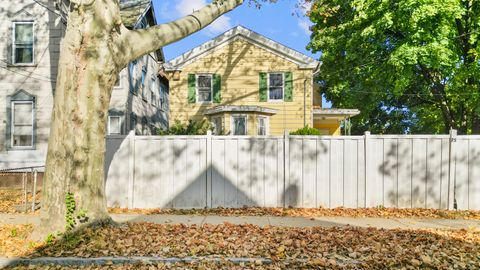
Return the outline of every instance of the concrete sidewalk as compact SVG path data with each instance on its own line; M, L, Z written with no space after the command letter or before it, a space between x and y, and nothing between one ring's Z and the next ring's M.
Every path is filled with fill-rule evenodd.
M314 218L296 217L249 216L242 216L238 217L230 216L200 216L178 215L151 215L129 214L112 214L112 218L117 222L148 222L162 224L187 224L185 225L220 224L226 222L234 224L251 224L261 226L309 227L319 226L328 228L331 227L343 227L348 226L381 228L386 229L426 229L430 228L435 229L470 229L475 228L480 229L480 220L461 220L408 218L364 218L342 217L318 217ZM0 214L0 225L5 224L38 224L40 220L39 216L15 214Z

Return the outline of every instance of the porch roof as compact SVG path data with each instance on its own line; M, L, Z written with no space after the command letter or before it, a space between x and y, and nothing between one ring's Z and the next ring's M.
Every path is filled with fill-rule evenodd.
M277 110L269 108L259 106L237 105L221 105L210 109L208 109L203 113L206 115L210 115L227 112L253 112L273 115L277 113Z
M357 115L361 112L357 109L347 109L327 108L314 108L313 111L313 115L314 119L343 119L352 117Z

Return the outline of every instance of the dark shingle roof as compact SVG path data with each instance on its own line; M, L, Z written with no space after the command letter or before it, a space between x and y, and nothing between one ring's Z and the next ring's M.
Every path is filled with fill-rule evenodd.
M146 11L151 5L151 1L149 0L120 0L120 11L123 24L127 27L132 27L137 23L139 19Z

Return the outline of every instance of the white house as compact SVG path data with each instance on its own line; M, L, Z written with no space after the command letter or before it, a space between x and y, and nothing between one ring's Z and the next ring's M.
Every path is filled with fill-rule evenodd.
M52 107L55 88L60 50L60 43L65 33L67 18L63 11L69 1L47 0L26 1L0 1L0 169L42 165L45 163ZM108 127L108 134L126 134L131 130L135 130L137 134L151 135L158 129L168 128L168 80L160 74L159 70L164 60L163 51L160 50L144 56L131 63L119 74L118 81L114 88L110 104ZM124 24L129 28L145 28L156 24L154 9L150 0L120 0L121 14Z

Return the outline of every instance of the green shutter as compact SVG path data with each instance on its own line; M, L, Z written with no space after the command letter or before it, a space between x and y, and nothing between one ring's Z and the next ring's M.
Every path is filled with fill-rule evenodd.
M293 77L292 72L286 72L285 75L285 83L284 92L285 90L284 97L284 101L290 102L293 101Z
M196 103L196 78L195 74L188 74L188 103Z
M213 102L216 103L221 103L221 75L219 74L213 74L213 95Z
M267 86L267 73L259 73L259 93L260 101L262 102L266 102L267 100L267 95L268 91Z

